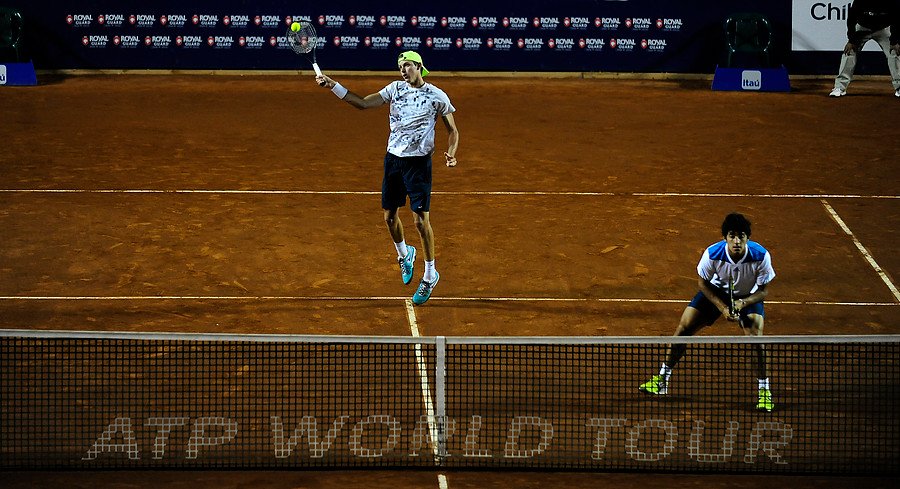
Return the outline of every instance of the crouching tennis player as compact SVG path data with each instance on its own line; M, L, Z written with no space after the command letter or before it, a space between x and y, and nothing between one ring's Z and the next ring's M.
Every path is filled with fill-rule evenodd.
M751 233L751 223L742 214L732 213L727 216L721 226L723 240L708 247L704 252L697 267L699 291L685 309L674 336L692 336L704 327L711 325L722 315L729 321L737 322L746 335L762 336L764 321L763 299L768 295L768 284L776 277L769 252L759 244L749 240ZM667 395L670 377L674 368L685 353L686 344L670 344L667 353L667 358L661 366L659 373L638 387L640 391L655 395ZM761 411L770 412L775 408L768 378L766 350L763 345L754 345L757 360L758 396L756 408Z
M412 280L416 254L416 248L406 244L398 209L404 206L408 195L425 256L425 270L420 283L411 300L418 305L424 304L430 297L440 278L435 266L434 236L429 217L432 185L432 156L436 122L440 117L449 133L448 149L444 154L448 168L455 166L459 135L453 116L455 109L445 92L423 79L430 72L424 67L421 56L412 50L400 54L397 61L402 80L394 81L376 93L362 97L350 91L327 76L316 76L316 82L331 89L336 96L361 110L390 104L389 121L390 131L384 163L384 173L382 187L382 205L385 221L396 248L403 282L407 284Z

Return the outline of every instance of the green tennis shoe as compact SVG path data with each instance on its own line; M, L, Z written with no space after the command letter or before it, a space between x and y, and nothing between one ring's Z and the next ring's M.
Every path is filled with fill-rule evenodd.
M770 389L764 388L759 389L759 393L758 402L756 406L757 410L765 412L772 412L775 406L772 399L772 395Z
M667 381L663 375L654 375L651 379L639 386L639 390L642 392L655 395L667 395Z

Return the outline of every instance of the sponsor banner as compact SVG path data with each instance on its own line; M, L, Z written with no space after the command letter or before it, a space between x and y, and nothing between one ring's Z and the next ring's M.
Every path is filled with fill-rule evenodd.
M658 39L648 38L646 39L642 39L640 44L642 49L648 52L657 53L661 53L665 51L667 43L666 39Z
M454 40L450 37L426 37L425 42L425 47L430 48L436 51L448 51L454 44Z
M466 28L468 23L467 18L462 16L458 16L456 17L442 17L440 21L440 27L453 30L461 30Z
M683 19L679 18L658 18L656 21L656 28L665 32L681 32L683 25Z
M486 39L485 44L486 48L496 51L502 51L506 52L511 50L514 43L513 39L508 37L498 37L496 38L490 37Z
M141 45L142 41L140 36L136 35L115 35L112 39L113 46L124 48L136 48Z
M562 26L568 29L577 30L587 30L592 24L592 20L588 17L581 17L573 16L571 17L563 17L562 22Z
M375 26L376 22L375 16L371 15L348 15L348 25L353 28L364 29L371 29Z
M155 26L157 20L155 15L151 14L130 14L128 17L128 24L135 27L142 28L150 28Z
M582 49L589 52L598 52L603 50L605 45L607 41L605 38L580 38L578 41L578 46Z
M421 47L422 40L420 37L410 36L397 36L394 41L394 44L397 48L401 48L403 50L417 50Z
M596 17L594 20L594 26L604 31L615 31L619 30L622 24L622 20L617 17Z
M847 19L851 0L841 0L825 1L819 0L792 0L792 38L791 47L793 51L843 51L847 41ZM863 51L882 51L876 42L869 42L864 46Z
M125 23L125 14L99 14L97 17L97 24L101 26L116 28L122 27Z
M634 51L636 46L636 41L632 38L611 38L608 45L610 50L619 53L625 53Z
M196 35L180 35L175 37L175 43L176 47L182 47L188 49L199 49L204 43L202 36Z
M205 14L192 14L191 21L192 25L203 28L212 28L216 27L219 23L219 16L216 14L203 13Z
M529 27L530 19L526 17L503 17L501 20L501 26L508 29L513 30L524 30Z
M222 24L226 27L234 29L245 29L249 26L250 22L250 16L246 15L224 15L222 18Z
M435 16L414 16L416 15L410 17L410 26L417 29L427 30L431 30L435 28L438 24L439 19Z
M93 14L70 14L66 16L66 22L68 26L82 28L86 27L90 27L94 21Z
M572 51L575 45L575 40L572 38L550 38L547 42L547 47L554 50L559 51Z
M647 31L656 23L647 17L635 17L633 18L626 18L624 22L625 27L632 30L637 31Z
M180 29L185 27L188 23L188 19L187 15L181 14L164 14L160 15L159 22L162 26L170 28Z
M281 17L277 15L267 14L269 15L255 15L253 19L253 25L263 28L270 28L281 27Z
M345 17L342 15L319 15L317 19L316 25L320 28L333 29L337 29L342 28L345 22Z
M173 40L172 36L166 35L146 35L143 42L146 47L157 49L164 49L168 48L173 44Z
M393 29L399 29L403 28L406 24L406 16L388 15L382 15L379 19L379 25L386 28Z

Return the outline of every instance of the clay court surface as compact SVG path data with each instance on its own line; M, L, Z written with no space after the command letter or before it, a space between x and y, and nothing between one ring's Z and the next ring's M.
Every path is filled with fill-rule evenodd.
M461 136L458 168L447 168L435 157L432 215L441 280L431 300L414 312L422 336L573 336L670 335L696 286L695 266L704 247L719 239L718 227L727 212L744 212L754 223L753 239L770 249L777 274L766 303L766 334L900 334L900 257L895 250L900 234L896 121L900 106L885 78L854 82L850 97L828 99L829 80L795 81L792 93L711 92L708 81L435 77L431 81L451 95ZM381 217L379 192L387 129L387 109L356 111L305 76L194 76L48 76L39 87L0 90L0 230L0 329L31 329L367 335L411 335L405 300L415 289L400 282L393 248ZM435 471L229 472L124 472L4 473L4 487L439 487ZM448 472L448 487L793 487L797 488L888 487L888 479L824 477L553 473ZM335 77L362 95L379 91L392 77ZM420 245L409 212L402 211L408 242ZM703 334L734 334L733 326L721 323ZM436 152L446 149L446 131L438 124Z

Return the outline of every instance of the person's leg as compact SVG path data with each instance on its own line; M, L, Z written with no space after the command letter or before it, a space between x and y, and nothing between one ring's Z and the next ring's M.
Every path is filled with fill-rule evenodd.
M404 229L403 231L402 223L399 217L397 208L391 209L383 209L384 213L384 219L394 243L397 244L405 242Z
M873 37L880 46L885 54L892 80L892 86L895 91L900 89L900 53L895 53L891 48L889 29L887 28L873 33Z
M775 407L772 396L769 379L767 351L764 344L754 344L754 349L756 356L756 372L758 383L758 401L756 405L757 409L764 412L771 412ZM763 303L756 303L743 310L741 315L743 331L747 336L762 336L764 325L764 314Z
M707 299L702 292L698 292L684 311L673 336L692 336L704 327L713 323L721 314L712 302ZM659 373L646 382L639 386L639 390L646 393L657 395L667 395L667 385L673 369L685 354L686 344L673 344L668 345L665 360L660 367Z
M849 54L842 54L838 75L835 79L834 89L845 92L852 80L855 70L857 60L858 52L861 51L866 42L871 38L871 32L863 37L856 49ZM864 30L859 26L857 26L857 31Z

